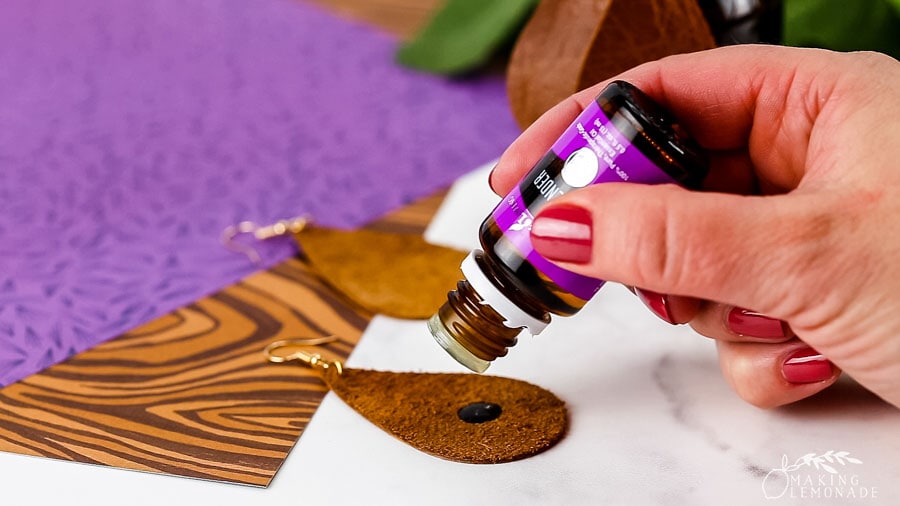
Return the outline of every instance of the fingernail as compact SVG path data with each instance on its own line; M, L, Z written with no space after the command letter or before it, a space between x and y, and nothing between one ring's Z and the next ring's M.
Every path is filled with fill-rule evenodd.
M490 188L495 194L498 193L495 186L494 181L494 175L497 165L495 164L491 169L489 173L488 183Z
M657 293L652 291L642 289L635 287L634 292L641 301L655 314L660 318L670 324L675 324L673 319L669 310L668 297L664 294Z
M544 210L534 219L530 233L532 244L537 252L548 259L582 264L590 262L592 251L592 217L588 211L580 207L568 205L559 205Z
M786 381L797 384L813 383L825 381L831 379L834 373L832 364L822 355L812 348L806 347L795 351L788 356L783 363L782 368L782 374Z
M780 320L771 318L754 311L742 308L735 307L730 310L727 316L726 323L728 327L733 333L743 336L762 338L769 338L773 339L786 337L787 333L784 322Z

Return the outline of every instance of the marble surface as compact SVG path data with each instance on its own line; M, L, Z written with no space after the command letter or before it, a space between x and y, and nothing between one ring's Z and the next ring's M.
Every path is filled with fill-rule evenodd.
M522 339L507 357L494 363L488 373L520 378L551 389L568 403L571 417L570 433L557 447L530 459L502 465L472 465L447 462L416 451L370 425L333 395L328 395L270 488L263 490L80 465L0 453L4 497L29 498L34 505L79 498L78 503L101 505L203 502L220 505L271 504L427 504L431 505L724 504L897 504L900 500L900 458L900 412L845 381L815 399L768 412L743 404L719 376L713 343L684 327L671 327L656 319L623 287L609 284L578 316L554 322L540 337ZM433 341L423 322L375 318L347 365L391 370L462 371ZM471 247L476 226L497 199L487 191L485 169L460 180L426 234L433 241ZM794 463L809 453L809 465ZM834 498L852 493L865 499Z

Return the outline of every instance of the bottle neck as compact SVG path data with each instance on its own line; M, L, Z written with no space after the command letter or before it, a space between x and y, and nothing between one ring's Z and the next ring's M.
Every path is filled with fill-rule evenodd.
M447 301L428 322L428 328L438 343L459 362L475 372L484 372L493 360L506 355L509 348L516 344L518 336L525 327L533 334L541 332L551 319L545 311L543 319L538 319L508 299L492 281L494 275L487 268L481 251L475 250L463 261L462 270L466 278L457 283L457 289L449 293Z
M480 300L480 305L492 308L499 316L504 326L515 329L527 328L532 335L539 335L550 322L550 315L545 311L534 308L528 302L525 297L515 297L520 291L507 280L508 271L490 262L490 256L479 250L473 250L462 262L461 269L468 283L474 291L474 296Z
M476 357L489 362L507 354L507 349L516 344L518 334L522 331L521 327L514 328L507 326L504 318L492 306L487 305L467 280L460 280L457 285L457 290L449 293L447 302L439 311L440 317L446 328L451 330L457 342Z

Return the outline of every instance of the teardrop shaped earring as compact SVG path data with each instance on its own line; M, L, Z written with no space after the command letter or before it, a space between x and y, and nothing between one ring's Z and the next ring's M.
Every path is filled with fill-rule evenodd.
M556 444L565 434L568 422L567 410L563 401L547 390L524 381L494 376L468 374L395 372L347 368L338 360L331 360L303 348L333 341L336 337L326 337L285 340L272 343L263 350L269 362L282 363L295 361L314 369L330 389L349 406L373 424L416 449L447 460L478 464L507 462L522 459L544 451Z
M314 226L308 217L298 217L261 227L251 222L242 222L225 230L221 240L227 248L246 254L253 262L259 263L259 254L250 246L237 240L238 235L251 234L257 241L292 234L300 248L301 257L323 281L350 302L366 311L404 319L426 319L444 303L448 291L453 290L460 277L459 267L467 252L428 243L418 234L392 233L363 229L343 230Z

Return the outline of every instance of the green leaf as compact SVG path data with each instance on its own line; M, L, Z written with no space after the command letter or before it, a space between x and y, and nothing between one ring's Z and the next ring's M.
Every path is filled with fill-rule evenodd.
M900 15L900 0L887 0L887 1L895 10L898 15Z
M900 57L900 0L856 0L852 1L818 0L784 0L784 19L783 42L787 45L825 48L842 51L867 50L880 51L895 57Z
M396 56L401 64L424 71L448 75L457 75L470 72L489 62L504 45L516 38L520 30L539 0L449 0L414 39L401 47Z

